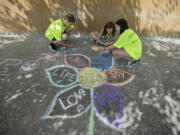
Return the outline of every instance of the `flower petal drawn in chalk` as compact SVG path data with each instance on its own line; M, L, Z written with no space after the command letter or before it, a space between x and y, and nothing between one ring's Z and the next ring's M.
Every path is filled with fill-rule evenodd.
M107 125L115 129L120 131L121 129L121 125L120 120L122 115L123 109L123 101L119 93L116 89L116 88L112 86L105 83L95 88L93 94L93 103L95 107L95 110L96 114L100 120L104 122ZM114 107L115 106L117 107Z
M69 67L65 65L59 65L46 69L45 70L45 71L48 76L48 78L52 85L56 87L68 87L77 83L78 81L78 71L76 69Z
M91 95L92 97L92 89L88 89L84 88L79 85L76 85L72 86L63 90L58 91L56 95L54 97L51 102L46 109L46 110L42 116L41 115L41 119L56 118L74 118L78 117L82 115L90 109L92 102Z
M81 54L74 54L66 55L65 53L64 58L64 63L70 67L78 69L78 70L82 70L87 67L90 67L90 61L91 61L89 57L85 55Z
M106 74L106 83L114 86L119 86L124 85L128 83L134 79L135 77L134 75L125 71L119 69L113 68L111 68L103 72Z
M99 69L99 70L104 71L110 68L112 68L113 64L114 66L114 61L113 57L97 57L93 59L92 59L91 63L91 67L93 67Z
M79 72L78 79L79 82L81 86L85 87L86 88L94 88L102 84L106 81L106 77L105 73L95 68L87 68Z

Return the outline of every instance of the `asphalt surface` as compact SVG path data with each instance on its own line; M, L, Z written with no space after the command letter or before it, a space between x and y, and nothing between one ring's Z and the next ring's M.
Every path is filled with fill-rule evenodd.
M0 135L88 135L92 134L97 135L180 135L180 48L179 39L165 39L161 40L151 37L140 37L143 45L143 55L141 64L131 68L126 67L127 61L123 60L115 60L112 67L118 69L128 72L130 75L123 78L126 79L133 77L123 85L113 86L104 84L98 85L96 89L91 89L78 85L81 83L77 80L79 72L78 70L68 69L64 62L64 54L82 54L88 56L92 60L97 57L100 57L100 53L90 50L94 42L90 39L89 35L84 33L72 36L70 41L76 44L76 48L69 50L66 48L58 47L57 53L52 53L48 46L49 42L42 34L16 35L0 34L0 111ZM51 78L53 73L47 71L51 68L60 65L56 71L54 68L54 77L60 76L63 71L67 71L71 80L63 80L62 85L55 85L58 78ZM98 101L97 95L102 95L106 96L105 101ZM56 80L54 84L49 78ZM116 124L112 124L115 120L119 120ZM71 77L75 73L77 78ZM64 65L64 69L60 66Z

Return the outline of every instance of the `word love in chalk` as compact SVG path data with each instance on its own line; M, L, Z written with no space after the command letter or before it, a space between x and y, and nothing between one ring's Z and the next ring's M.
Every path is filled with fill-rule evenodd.
M81 89L77 92L79 93L73 92L73 94L69 95L66 100L65 102L60 99L61 98L58 99L60 103L64 110L66 110L73 106L77 105L78 104L78 100L81 100L83 96L86 96L85 90L83 89ZM84 108L83 109L83 105L79 104L81 105L77 107L77 111L80 113Z
M114 63L114 59L111 57L98 57L94 58L91 62L91 67L97 68L98 69L102 71L104 71L112 67Z
M91 91L90 89L86 89L78 85L75 85L75 86L62 90L64 91L59 91L55 96L52 101L47 108L45 112L41 118L43 119L52 118L74 118L80 116L86 112L90 108L91 104Z
M72 54L68 55L64 55L64 60L65 64L71 67L75 68L79 70L83 70L85 68L90 66L90 60L91 62L90 58L82 54Z
M108 71L104 71L106 75L107 79L106 83L112 85L117 86L124 85L128 83L134 79L134 75L127 72L119 69L111 68L111 69L106 70Z
M49 80L52 84L53 86L58 87L66 87L70 86L74 84L78 81L78 76L77 78L78 72L78 71L70 67L68 67L64 65L57 65L59 66L55 66L45 70L46 74L47 73Z
M38 68L39 64L38 62L32 61L28 61L24 62L21 66L20 69L19 69L21 73L27 73L32 71L37 68Z
M95 107L96 115L109 126L117 129L120 130L120 121L122 113L123 106L123 102L121 97L119 93L115 88L116 87L111 86L107 84L102 84L102 85L95 88L93 94L93 102Z

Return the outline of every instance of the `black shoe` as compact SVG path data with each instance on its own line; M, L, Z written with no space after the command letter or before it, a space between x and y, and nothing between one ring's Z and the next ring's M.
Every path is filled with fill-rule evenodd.
M132 60L128 62L127 67L131 67L137 64L140 64L141 63L141 59L137 60Z
M54 43L50 43L49 47L51 51L56 52L57 51L56 47Z

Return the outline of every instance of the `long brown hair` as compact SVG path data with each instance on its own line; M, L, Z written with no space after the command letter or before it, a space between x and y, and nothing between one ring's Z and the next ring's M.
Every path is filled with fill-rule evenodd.
M113 30L112 34L114 37L115 33L115 26L113 22L109 22L105 24L102 35L105 36L107 34L107 30L105 29L109 28L112 28Z

